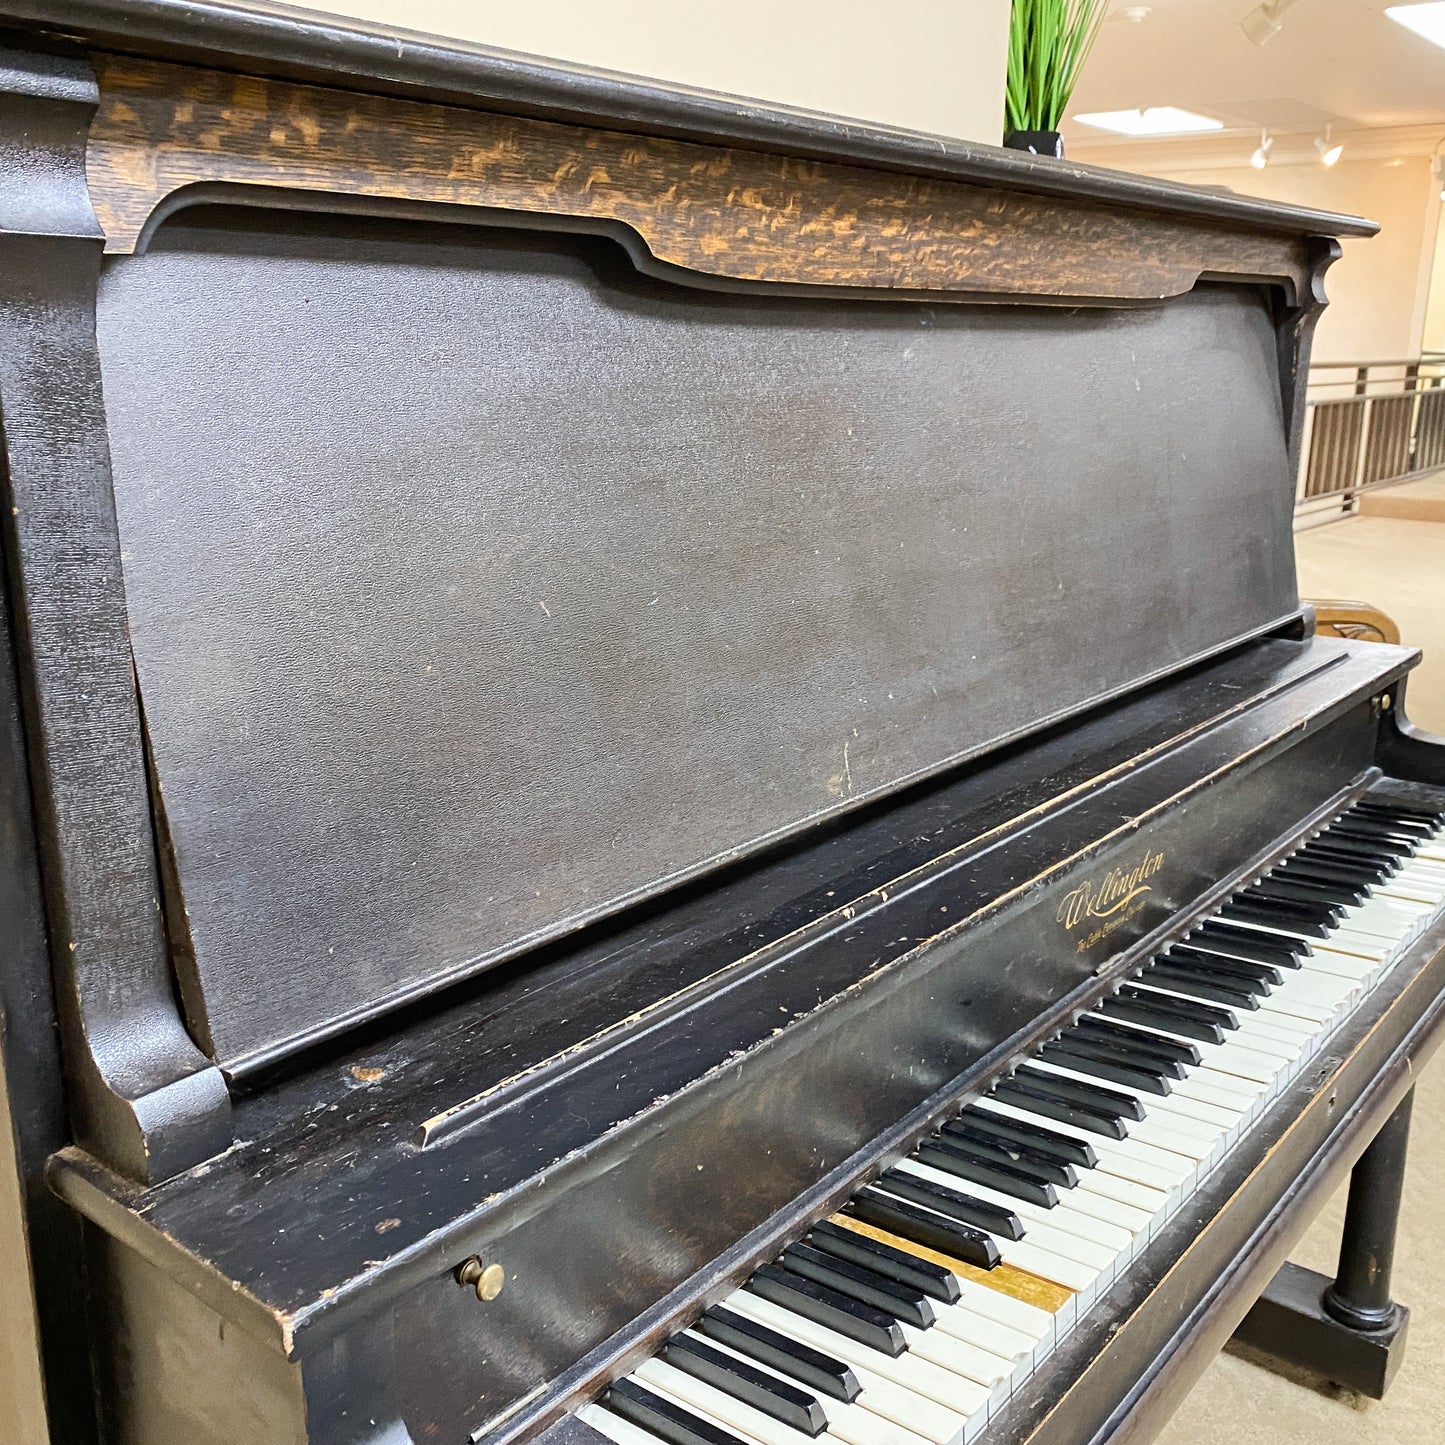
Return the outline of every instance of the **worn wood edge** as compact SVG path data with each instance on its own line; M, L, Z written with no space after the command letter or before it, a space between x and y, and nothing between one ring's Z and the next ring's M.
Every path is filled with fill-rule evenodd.
M193 185L267 186L307 193L421 202L625 225L649 255L668 268L744 282L969 296L1043 297L1101 304L1156 301L1188 291L1204 275L1281 285L1294 298L1309 276L1307 239L1220 222L1155 214L1096 200L1053 198L972 181L936 178L392 98L107 54L94 55L101 97L86 153L91 197L112 255L142 249L151 217Z
M293 1342L290 1317L272 1309L207 1260L190 1251L172 1237L161 1233L146 1218L143 1206L144 1191L75 1145L53 1154L46 1167L46 1180L53 1191L80 1215L213 1310L221 1320L236 1325L289 1357Z

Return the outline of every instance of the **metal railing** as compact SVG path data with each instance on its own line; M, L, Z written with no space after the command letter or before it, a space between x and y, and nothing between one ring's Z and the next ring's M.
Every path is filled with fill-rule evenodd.
M1394 361L1320 363L1311 367L1308 380L1306 417L1296 498L1296 527L1338 519L1355 511L1361 493L1445 468L1445 353L1427 353L1418 358Z

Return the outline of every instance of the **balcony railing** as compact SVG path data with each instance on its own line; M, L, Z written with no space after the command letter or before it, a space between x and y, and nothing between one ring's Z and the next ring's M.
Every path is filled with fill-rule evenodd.
M1396 361L1321 363L1311 367L1308 380L1306 420L1296 498L1296 527L1338 519L1355 511L1361 493L1445 468L1445 353L1427 353L1418 358Z

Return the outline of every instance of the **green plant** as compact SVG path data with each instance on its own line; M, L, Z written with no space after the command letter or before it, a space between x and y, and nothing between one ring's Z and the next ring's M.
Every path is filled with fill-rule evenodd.
M1109 6L1109 0L1012 0L1006 92L1006 128L1010 130L1056 130Z

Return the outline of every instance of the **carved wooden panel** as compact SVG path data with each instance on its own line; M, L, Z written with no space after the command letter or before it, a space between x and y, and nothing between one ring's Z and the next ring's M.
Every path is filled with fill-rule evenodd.
M1152 300L1183 293L1203 275L1279 280L1295 291L1307 274L1305 239L1296 236L879 170L588 128L114 56L96 56L102 99L89 144L88 179L110 252L133 252L157 206L189 185L231 183L346 196L494 208L626 225L658 262L737 281L952 294L1117 302Z

